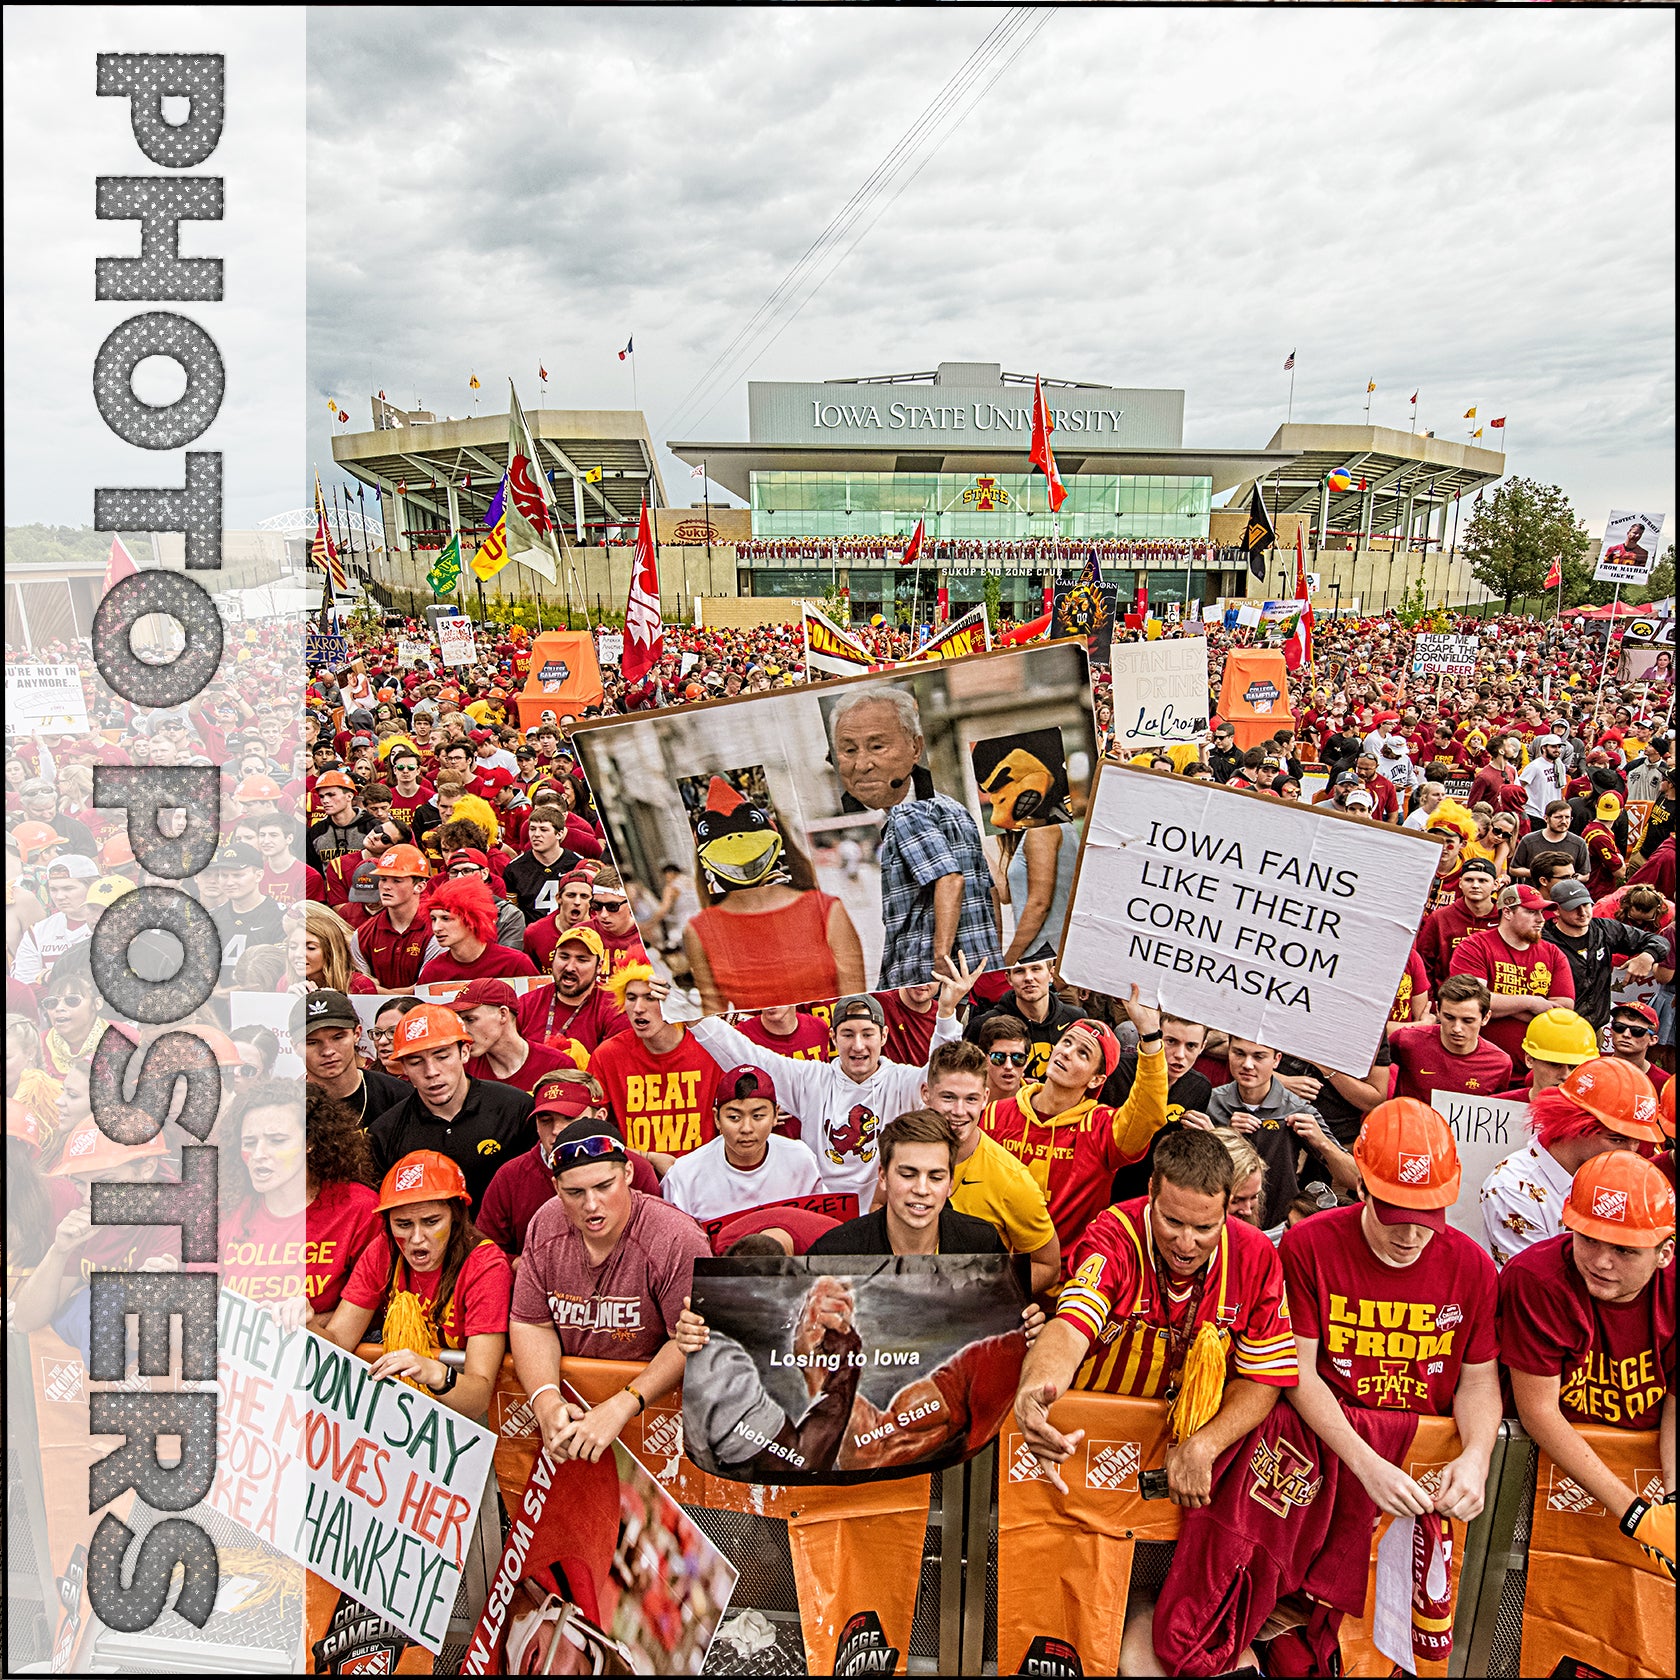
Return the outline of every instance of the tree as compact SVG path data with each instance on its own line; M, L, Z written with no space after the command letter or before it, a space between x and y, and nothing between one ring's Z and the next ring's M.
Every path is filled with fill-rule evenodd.
M1657 565L1653 568L1649 581L1644 585L1624 589L1622 599L1630 605L1642 605L1665 600L1675 594L1674 544L1670 544Z
M1001 576L988 570L983 579L983 600L989 625L993 634L997 634L1000 618L1002 591Z
M1584 563L1591 541L1560 487L1514 477L1472 508L1459 549L1479 583L1502 597L1507 613L1516 597L1543 594L1545 580L1554 559L1562 559L1566 604L1574 587L1591 594L1590 570Z

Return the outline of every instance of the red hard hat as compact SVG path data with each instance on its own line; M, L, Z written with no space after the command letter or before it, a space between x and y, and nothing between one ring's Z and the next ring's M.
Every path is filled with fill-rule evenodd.
M1451 1206L1457 1199L1461 1180L1461 1168L1452 1132L1446 1120L1426 1102L1403 1096L1382 1102L1367 1113L1353 1151L1368 1189L1383 1202L1412 1209L1439 1209Z
M382 1213L397 1206L426 1201L460 1199L470 1201L470 1192L462 1170L456 1162L438 1151L420 1150L407 1154L394 1164L382 1181L376 1212Z

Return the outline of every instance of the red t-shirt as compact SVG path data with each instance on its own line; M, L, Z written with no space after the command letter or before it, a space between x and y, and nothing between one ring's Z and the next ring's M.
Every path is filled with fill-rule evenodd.
M722 1068L685 1028L678 1044L664 1056L652 1056L633 1031L618 1032L592 1053L590 1071L605 1089L612 1113L630 1149L681 1156L715 1137L713 1098Z
M418 977L421 984L461 982L483 977L534 977L537 971L528 956L505 946L490 944L470 963L461 963L447 951L441 952L421 968Z
M1171 1375L1172 1331L1186 1342L1204 1322L1228 1332L1227 1373L1274 1386L1293 1387L1297 1379L1296 1354L1282 1271L1276 1252L1265 1235L1239 1220L1226 1220L1219 1244L1207 1262L1194 1326L1186 1321L1196 1282L1161 1289L1148 1226L1147 1197L1110 1206L1093 1220L1072 1251L1067 1281L1058 1298L1057 1313L1091 1345L1072 1386L1147 1399L1162 1394Z
M1448 1053L1442 1042L1438 1024L1418 1023L1396 1029L1387 1040L1392 1060L1399 1072L1394 1095L1430 1102L1434 1091L1487 1095L1505 1090L1511 1081L1512 1065L1511 1056L1484 1037L1479 1040L1476 1050L1462 1057Z
M1557 1007L1573 1006L1575 995L1573 975L1565 955L1544 938L1521 952L1511 947L1497 927L1469 937L1456 948L1450 963L1450 973L1467 973L1483 978L1494 995L1549 997ZM1529 1017L1517 1015L1492 1018L1484 1035L1508 1053L1517 1064Z
M1500 915L1496 909L1483 919L1475 917L1463 899L1455 894L1453 898L1427 916L1419 930L1413 949L1422 959L1433 990L1448 973L1452 956L1458 945L1475 933L1497 927Z
M547 1073L564 1068L575 1068L575 1062L569 1057L543 1043L533 1041L528 1043L528 1054L519 1069L509 1076L500 1076L494 1073L487 1058L473 1056L467 1063L468 1077L508 1084L527 1093L534 1093L537 1082Z
M412 986L418 979L431 935L429 920L424 914L417 914L406 930L399 933L391 925L388 911L381 907L355 929L356 944L368 969L380 985L390 990L402 990Z
M1318 1341L1317 1373L1349 1405L1407 1410L1427 1415L1449 1416L1462 1365L1488 1363L1497 1358L1497 1276L1491 1256L1472 1239L1452 1228L1434 1235L1411 1267L1387 1267L1374 1256L1361 1230L1362 1204L1315 1214L1284 1233L1279 1247L1295 1334Z
M523 939L523 948L542 971L548 969L554 949L562 933L570 929L560 924L557 911L527 923ZM605 978L613 972L610 964L602 969L600 977ZM587 921L583 925L594 926Z
M273 870L265 859L261 892L277 904L287 905L306 901L310 896L310 876L314 874L323 894L325 889L318 874L300 859L296 859L287 867L277 872Z
M1660 1268L1646 1287L1632 1302L1608 1305L1590 1296L1573 1259L1574 1233L1567 1231L1520 1251L1507 1264L1499 1280L1499 1354L1504 1363L1516 1371L1561 1378L1560 1408L1573 1422L1630 1429L1656 1429L1665 1397L1676 1390L1675 1266Z
M931 1049L932 1034L937 1016L937 999L922 1013L906 1005L895 990L873 994L885 1014L886 1030L883 1055L886 1059L913 1066L925 1066Z
M626 934L612 934L593 921L589 924L594 927L606 950L607 962L602 972L602 979L609 978L632 964L648 963L648 956L638 930L634 925Z
M393 788L392 805L392 814L406 823L411 823L411 813L417 809L432 802L435 798L435 788L422 778L415 793L406 796Z
M507 1333L513 1276L507 1257L495 1243L485 1239L466 1257L438 1329L440 1345L453 1349L464 1349L470 1336ZM384 1305L391 1267L390 1245L382 1240L368 1245L343 1288L342 1298L355 1306L376 1311ZM419 1274L404 1266L404 1283L429 1306L434 1306L443 1270Z
M383 1242L383 1219L375 1211L379 1199L376 1190L359 1182L329 1181L322 1184L314 1202L307 1209L306 1269L311 1311L329 1314L337 1305L350 1274L370 1244Z
M1405 971L1401 978L1388 1018L1390 1023L1404 1023L1412 1021L1413 998L1421 996L1427 999L1430 994L1429 978L1423 962L1415 947L1408 955Z
M306 1220L304 1208L291 1215L277 1216L268 1211L261 1199L247 1194L220 1223L222 1280L225 1287L258 1302L306 1294Z
M829 1027L815 1016L801 1012L797 1015L794 1033L784 1036L775 1034L766 1027L761 1016L754 1015L736 1023L739 1031L753 1043L791 1058L821 1061L832 1060L832 1041Z
M551 984L531 988L520 997L517 1018L521 1035L531 1042L556 1043L571 1038L582 1044L592 1055L602 1041L628 1029L628 1022L612 994L596 985L580 1002L572 1003L561 997L556 987Z

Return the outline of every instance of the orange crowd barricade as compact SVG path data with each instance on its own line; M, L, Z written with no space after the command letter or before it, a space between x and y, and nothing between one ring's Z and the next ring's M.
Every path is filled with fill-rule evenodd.
M1619 1530L1620 1512L1611 1512L1559 1469L1545 1452L1538 1450L1522 1622L1520 1673L1548 1674L1570 1657L1629 1680L1656 1680L1676 1674L1675 1584L1664 1568ZM1663 1484L1657 1432L1576 1425L1579 1432L1612 1470L1649 1500L1662 1497Z
M1218 707L1218 717L1232 725L1236 747L1242 751L1270 740L1278 728L1294 726L1290 707L1287 668L1281 651L1234 647L1226 656Z

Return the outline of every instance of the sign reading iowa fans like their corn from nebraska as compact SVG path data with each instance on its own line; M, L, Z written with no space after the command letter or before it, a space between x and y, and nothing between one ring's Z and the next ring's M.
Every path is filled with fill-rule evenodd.
M1418 833L1157 772L1104 764L1095 783L1061 962L1064 981L1124 998L1136 982L1146 1001L1189 1020L1217 1021L1232 1034L1362 1076L1371 1065L1424 908L1439 854L1439 842Z

